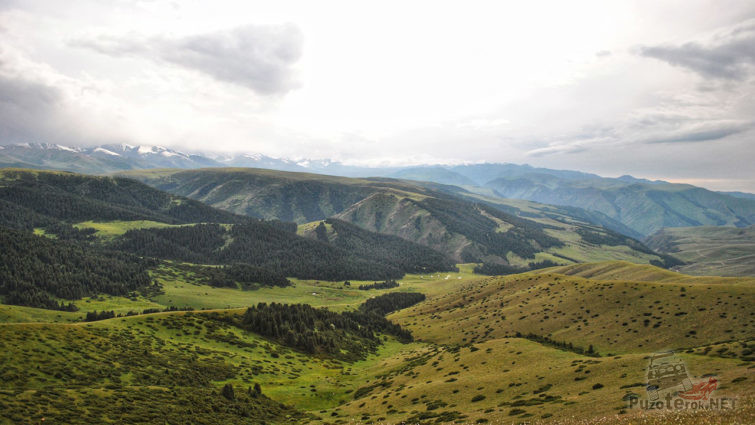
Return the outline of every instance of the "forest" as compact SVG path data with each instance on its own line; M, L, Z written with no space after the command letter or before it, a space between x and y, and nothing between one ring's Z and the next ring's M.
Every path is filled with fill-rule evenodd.
M306 304L296 304L261 303L248 309L235 324L242 328L262 335L282 344L306 353L326 356L348 361L354 361L362 359L375 350L381 342L378 333L389 334L404 342L412 341L411 334L371 309L339 313L322 308L318 309Z
M152 284L147 271L148 267L155 265L154 261L119 252L96 249L74 242L56 240L19 231L0 227L0 293L4 298L4 303L52 309L69 310L76 309L71 303L65 305L52 297L73 300L98 294L125 295L135 291L149 290Z

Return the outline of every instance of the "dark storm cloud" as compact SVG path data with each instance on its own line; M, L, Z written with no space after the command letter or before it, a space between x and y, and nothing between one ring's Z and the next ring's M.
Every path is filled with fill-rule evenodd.
M19 78L11 77L0 74L0 142L24 142L49 136L51 132L49 126L50 122L55 120L58 108L62 100L62 96L58 89L44 84Z
M120 37L100 37L71 41L71 45L81 47L112 56L140 56L155 60L169 63L206 74L218 80L244 86L264 95L283 94L297 87L293 66L301 56L302 46L302 34L295 25L267 26L248 25L231 30L177 38L153 37L140 40L137 36L131 35Z
M705 77L729 80L741 80L745 79L754 73L755 63L755 20L748 20L712 38L708 43L690 42L679 45L642 46L639 50L640 55L664 61L672 65L689 69Z

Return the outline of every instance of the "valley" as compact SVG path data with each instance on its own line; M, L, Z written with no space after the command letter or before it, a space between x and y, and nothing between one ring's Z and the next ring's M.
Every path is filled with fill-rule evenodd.
M658 266L678 266L678 260L592 221L605 219L579 210L521 201L503 201L447 187L387 179L353 179L255 170L143 171L132 173L155 188L127 178L90 176L57 172L4 169L0 175L3 282L0 288L0 380L0 422L91 423L154 423L165 414L206 424L239 423L576 423L731 423L755 418L751 372L755 364L755 278L747 277L688 276ZM644 412L629 405L645 396L645 370L649 355L672 349L686 364L694 380L714 375L720 384L715 395L736 400L737 410ZM234 208L227 207L243 193L256 193ZM277 207L269 210L257 201L273 196Z

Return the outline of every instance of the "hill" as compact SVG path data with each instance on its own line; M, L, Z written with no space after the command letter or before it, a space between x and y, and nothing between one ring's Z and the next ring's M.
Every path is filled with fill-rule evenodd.
M705 301L689 289L685 298L666 290L665 283L653 290L672 303L655 307L664 325L651 329L656 335L620 330L611 335L618 342L607 348L595 344L600 357L577 352L577 348L588 349L593 325L635 314L641 322L645 300L628 289L629 303L618 305L606 302L609 311L581 326L587 331L568 335L571 347L523 333L521 337L482 333L477 327L507 330L519 322L509 308L526 308L534 314L551 294L541 292L535 273L505 277L504 289L519 302L501 307L492 289L501 290L500 286L483 285L480 277L469 274L470 265L463 265L458 272L407 276L396 289L361 291L337 283L294 280L294 285L251 292L196 283L192 274L172 266L160 273L166 294L150 297L153 307L190 304L196 308L244 307L219 311L169 312L120 317L88 323L0 323L0 377L6 385L0 395L4 415L10 423L41 420L70 423L100 422L116 416L127 422L152 423L163 421L165 413L203 423L400 423L498 422L660 424L749 423L753 417L751 374L753 345L748 334L726 329L748 329L736 303L751 304L751 294L741 289L751 284L739 278L727 296L714 291L708 311L714 324L680 322L677 335L665 326L671 317L679 321L675 304L685 307ZM645 370L651 346L637 348L645 339L679 341L696 328L699 345L679 353L696 380L713 373L720 383L714 396L736 398L743 404L734 411L656 414L628 408L629 397L644 397ZM408 294L423 293L428 299L388 317L409 327L416 342L404 343L382 331L369 339L350 325L350 316L331 313L357 311L375 294ZM259 302L304 302L329 309L306 321L315 311L307 307L282 308L279 316L272 315L269 329L261 326ZM562 310L569 318L582 307L593 312L593 304L578 304L593 293L582 284L564 296L576 300ZM435 311L440 302L453 296L470 317L458 316L458 325L450 326L446 313L455 314L461 307ZM95 309L107 302L125 311L136 302L107 296L104 301L76 302ZM553 293L569 289L568 276L549 274L548 286ZM59 321L46 311L24 308L24 320ZM313 329L322 330L322 345L307 346ZM709 344L712 326L720 326L721 343ZM354 350L335 351L328 341ZM468 340L459 344L433 341L457 341L456 333ZM610 294L627 297L617 285ZM483 335L470 344L469 337L478 333ZM351 358L349 352L368 354ZM715 317L725 310L727 318ZM643 325L631 322L632 330ZM534 326L546 326L533 319Z
M355 254L392 264L409 273L425 273L429 271L447 271L456 270L455 263L449 258L434 250L395 236L371 232L347 222L331 218L324 221L299 226L297 233L310 238L323 241Z
M251 219L210 207L200 202L170 194L150 187L134 180L117 177L98 177L62 172L36 171L17 169L0 169L0 202L4 206L0 215L0 225L26 229L62 221L72 223L90 220L149 220L173 224L202 222L245 223Z
M71 301L104 294L124 296L159 291L148 274L164 260L197 263L193 271L215 286L254 288L269 285L286 285L289 277L335 280L354 279L372 280L401 278L406 272L454 270L455 266L450 260L425 247L363 230L347 232L352 236L341 241L343 248L327 241L314 240L295 235L295 224L254 219L216 209L196 201L166 193L130 179L79 175L70 173L6 169L0 171L0 224L3 252L0 291L4 303L58 309L75 309Z
M232 212L270 219L293 220L301 224L333 217L375 232L389 234L429 247L459 262L485 262L524 265L546 259L561 264L584 261L623 259L646 263L651 261L662 262L667 261L638 242L593 225L589 220L593 215L580 210L504 201L483 197L456 187L383 178L360 179L255 169L205 169L201 170L156 170L128 172L123 174L169 192L193 198ZM613 236L607 238L587 240L594 233Z
M524 335L545 342L566 344L586 352L591 345L600 354L623 352L657 352L671 349L681 350L733 340L748 340L755 337L755 321L750 311L755 299L755 278L706 278L690 277L643 265L635 266L625 263L605 263L593 265L571 266L502 277L494 277L467 284L449 293L432 297L426 302L395 314L389 317L425 340L445 344L461 344L478 343L498 338Z
M665 228L655 233L646 239L646 243L655 250L672 255L683 260L687 264L674 268L684 273L699 275L741 276L755 276L755 226L740 228L717 226L703 226L690 228Z
M507 164L453 166L451 170L466 177L476 177L476 184L492 189L499 197L525 199L547 204L574 206L603 213L646 237L664 227L685 227L707 225L722 225L745 226L755 223L755 203L752 199L739 198L689 185L637 179L627 176L619 178L607 178L585 173L537 168Z

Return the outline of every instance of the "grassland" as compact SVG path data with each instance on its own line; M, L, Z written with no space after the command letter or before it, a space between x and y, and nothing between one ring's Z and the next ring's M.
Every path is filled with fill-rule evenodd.
M516 275L473 281L451 292L432 298L427 302L397 313L392 318L428 341L445 344L466 344L523 334L533 334L587 349L591 345L600 353L637 353L686 348L731 340L748 340L755 337L755 317L751 308L755 303L755 280L740 278L712 282L692 276L687 282L678 278L670 282L651 282L635 280L600 280L539 271ZM615 264L608 263L594 266L598 270ZM644 272L653 266L634 266Z
M679 272L695 275L737 276L755 276L755 225L743 228L716 226L700 226L700 227L666 228L648 237L647 242L650 247L664 253L672 254L687 263L677 268Z
M503 277L481 277L472 272L474 264L461 265L458 273L407 275L396 289L360 291L357 283L294 280L294 286L247 291L201 285L197 277L177 266L165 266L152 272L165 293L146 298L105 297L77 302L82 312L68 313L0 305L0 365L0 423L39 422L45 416L46 423L155 422L162 412L204 423L397 423L584 423L664 424L751 423L755 420L753 371L755 285L748 278L709 280L621 262L571 266ZM370 297L391 291L417 291L427 294L427 301L388 316L412 331L417 341L406 345L387 337L379 350L366 359L352 363L300 353L228 324L222 317L241 313L244 307L259 302L299 302L341 310L351 310ZM737 412L649 414L627 408L627 394L643 395L648 353L675 348L695 377L715 374L721 383L716 396L735 397L742 403ZM193 307L199 311L159 313L118 318L90 323L59 323L76 320L87 309L126 311L152 307ZM585 349L592 344L600 358L525 337L530 333ZM233 401L220 396L220 388L231 383L237 396ZM259 383L263 396L256 397L247 389Z
M74 227L81 229L92 229L96 230L95 236L105 239L111 239L124 234L129 230L137 229L150 228L177 227L174 225L153 221L147 220L134 220L132 221L107 221L103 222L87 221L75 224Z

